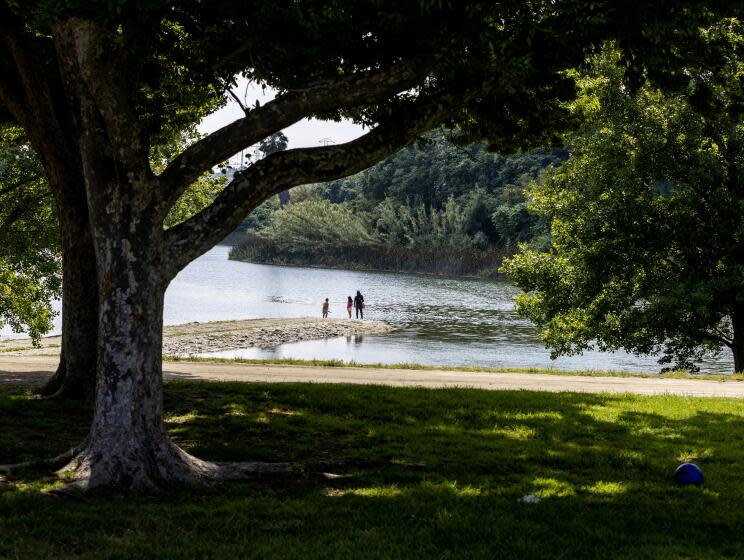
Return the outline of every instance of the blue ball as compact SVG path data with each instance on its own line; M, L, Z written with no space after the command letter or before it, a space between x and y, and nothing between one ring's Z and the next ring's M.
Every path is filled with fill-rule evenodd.
M677 484L682 485L701 485L704 481L704 477L701 469L695 463L682 463L676 470L674 474L674 479Z

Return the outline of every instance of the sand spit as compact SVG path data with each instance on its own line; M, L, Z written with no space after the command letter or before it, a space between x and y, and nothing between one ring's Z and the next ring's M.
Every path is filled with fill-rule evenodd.
M303 318L290 319L265 319L180 325L166 328L163 349L165 355L188 355L250 347L274 347L282 344L296 342L362 334L382 334L392 331L393 327L383 322L364 320Z
M165 327L163 349L164 355L179 355L186 356L204 353L251 347L272 347L287 343L363 334L384 334L395 329L389 325L380 321L340 319L305 318L281 318L182 324ZM30 339L8 339L0 341L0 354L8 356L58 355L61 342L60 336L42 338L41 347L32 349Z

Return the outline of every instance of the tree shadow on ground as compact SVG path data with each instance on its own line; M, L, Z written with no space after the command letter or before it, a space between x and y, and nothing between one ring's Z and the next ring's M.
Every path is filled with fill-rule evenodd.
M46 481L37 470L0 489L0 555L95 557L112 557L207 558L211 557L356 558L404 557L469 558L613 558L744 557L744 548L732 530L743 522L744 484L738 478L744 459L744 410L739 400L467 390L398 389L366 386L174 383L166 385L167 426L178 443L201 458L222 461L293 461L305 467L295 475L260 479L209 489L170 488L157 497L126 497L111 493L90 493L73 501L44 498L37 488ZM6 391L0 395L0 461L56 454L85 435L88 413L58 402L43 401ZM671 478L677 463L693 458L704 468L706 483L702 488L676 487ZM521 503L526 494L539 498L538 504Z

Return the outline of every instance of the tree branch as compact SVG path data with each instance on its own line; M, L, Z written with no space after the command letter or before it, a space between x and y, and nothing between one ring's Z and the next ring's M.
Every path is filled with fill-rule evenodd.
M148 146L143 137L143 131L127 93L128 89L124 84L126 77L121 74L122 69L130 70L118 50L112 52L112 47L107 42L103 30L97 23L79 18L69 18L54 25L52 30L66 84L71 88L76 88L80 104L84 101L95 109L97 119L105 124L105 136L120 162L125 162L129 171L151 175Z
M733 340L728 333L724 333L721 329L716 326L711 326L712 331L716 335L709 334L709 336L716 338L725 345L729 347L729 348L733 348Z
M241 109L244 114L247 115L250 113L250 109L246 107L237 95L233 92L231 88L227 87L226 86L226 91L230 96L238 105Z
M310 115L384 100L421 82L426 73L426 65L409 65L383 70L370 71L337 80L320 82L299 90L291 90L260 107L252 110L244 117L218 130L192 145L172 161L159 177L163 194L163 210L164 215L178 198L201 174L243 149L282 129Z
M66 104L67 100L56 65L39 62L47 58L54 58L53 43L46 38L33 37L24 29L16 16L5 2L0 2L0 59L4 62L3 77L0 81L0 97L12 117L24 128L29 141L49 172L49 163L53 161L59 177L47 177L57 196L61 195L61 190L54 187L64 182L61 177L79 161L79 155L76 149L78 138Z
M19 50L18 45L21 41L22 31L15 15L10 9L5 2L0 2L0 35L3 39L0 43L0 59L3 63L3 77L0 81L0 98L14 119L21 123L25 122L23 107L24 93L23 80L18 67L17 54Z
M168 273L171 278L187 264L208 250L237 227L247 214L268 198L297 185L331 180L357 173L403 148L417 137L438 125L449 113L449 107L439 102L429 102L420 106L410 113L408 118L380 125L365 135L355 140L342 144L324 147L295 149L273 154L254 164L236 177L210 206L191 218L165 232L166 250L164 262L168 263Z

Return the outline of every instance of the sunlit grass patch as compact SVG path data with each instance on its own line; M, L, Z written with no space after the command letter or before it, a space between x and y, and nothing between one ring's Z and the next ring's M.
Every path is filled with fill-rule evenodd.
M358 488L343 490L339 490L337 496L345 496L350 495L368 498L394 498L402 495L402 490L397 485L393 484L393 485Z
M680 463L687 462L697 461L701 460L710 459L714 456L714 452L713 448L706 448L704 449L686 449L680 452L676 457L676 458Z
M198 412L194 411L191 411L185 414L175 415L170 415L166 414L164 419L165 419L166 424L184 424L189 422L193 422L199 419L200 416Z
M533 438L538 434L537 430L523 425L519 425L515 426L496 426L490 430L491 433L500 435L507 438L519 440L525 440Z
M622 494L628 491L629 485L626 483L621 482L599 481L594 484L582 487L581 490L593 494L611 496Z
M475 497L483 495L484 493L483 489L469 484L463 484L456 481L449 480L439 483L429 483L422 486L425 488L438 493L445 492L460 497Z
M557 421L563 419L559 411L535 411L533 412L501 413L493 413L496 415L505 420L523 421L538 420L538 421L545 420L553 420Z
M541 499L552 498L563 498L573 496L576 494L576 490L572 484L553 478L547 478L542 477L534 479L532 486L533 494Z
M271 414L279 415L284 416L302 416L302 412L294 410L273 408L267 412Z

